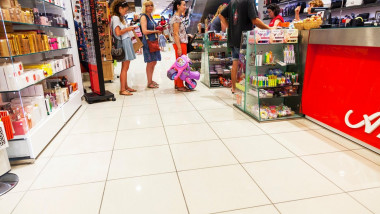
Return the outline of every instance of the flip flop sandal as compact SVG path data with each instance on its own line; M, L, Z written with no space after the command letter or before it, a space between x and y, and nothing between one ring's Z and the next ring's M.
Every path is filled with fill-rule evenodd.
M128 88L127 91L132 92L137 92L137 90L130 88Z
M158 88L158 86L152 83L150 84L146 87L153 89Z
M121 91L120 90L119 95L128 96L132 96L133 94L126 90L125 91Z
M184 87L180 87L182 88L177 88L178 91L183 92L191 92L191 90Z

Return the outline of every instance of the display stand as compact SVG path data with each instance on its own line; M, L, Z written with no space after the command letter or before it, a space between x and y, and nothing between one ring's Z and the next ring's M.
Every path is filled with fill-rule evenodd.
M102 35L108 35L109 31L103 27L99 28L98 18L100 18L100 23L102 20L102 16L101 16L104 12L103 8L105 3L97 0L83 0L83 10L85 11L83 19L85 19L86 26L84 26L87 44L88 52L88 59L91 84L92 93L86 93L84 96L86 100L89 104L100 101L110 101L108 100L116 101L114 94L110 92L105 90L104 77L103 73L102 54L102 47L104 50L106 41L102 41L102 46L100 44L100 30Z
M194 50L188 54L189 57L192 61L191 69L194 71L199 71L200 73L204 73L201 70L203 61L202 60L202 56L204 47L204 43L203 38L204 40L204 34L197 34L196 37L193 42L192 45L194 48Z
M0 122L0 196L4 195L16 186L19 180L17 175L11 173L7 173L11 170L11 167L8 158L6 149L9 145L7 139L6 133L3 124L3 122Z
M263 121L294 118L302 117L301 110L302 79L303 77L298 65L298 44L293 42L298 39L293 39L292 43L283 43L284 35L277 31L282 36L278 41L273 41L268 38L279 38L275 36L272 36L269 30L260 30L260 32L265 34L267 38L262 34L259 36L258 31L251 31L243 34L241 48L239 69L237 73L236 93L234 97L235 101L235 106L247 114L259 121ZM295 34L293 29L293 37L299 33Z
M79 64L79 60L76 43L69 39L75 37L71 0L64 0L54 3L42 0L7 0L1 2L0 24L2 24L0 32L0 87L0 115L7 120L7 136L10 142L7 152L11 161L33 162L42 151L63 127L82 104L83 89ZM9 15L11 11L17 11L13 15Z
M212 32L205 35L204 42L205 46L204 50L204 60L202 64L203 66L202 70L204 70L204 77L202 81L206 86L210 88L215 87L224 87L222 86L230 87L231 73L231 68L232 62L231 53L227 45L227 39L223 36L218 35Z

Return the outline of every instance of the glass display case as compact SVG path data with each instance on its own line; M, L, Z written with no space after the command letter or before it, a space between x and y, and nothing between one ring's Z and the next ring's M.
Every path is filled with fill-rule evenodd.
M194 50L188 54L189 57L192 61L191 69L194 71L198 71L202 73L202 68L204 48L204 43L203 38L204 40L204 34L197 34L193 41L192 45L194 48Z
M35 159L54 137L81 105L81 97L83 93L81 86L82 82L75 42L68 38L75 38L71 5L71 1L65 0L51 2L42 0L2 0L0 4L0 96L0 117L4 124L9 142L8 154L11 159Z
M231 52L227 45L227 39L226 35L222 34L217 34L213 32L209 32L209 33L205 35L204 41L205 47L204 58L204 62L202 63L204 72L204 77L202 81L206 86L210 87L231 87L231 69L232 61Z
M259 121L263 121L301 117L301 106L302 82L303 76L299 69L298 62L298 31L293 29L291 30L255 30L244 33L242 39L239 67L237 74L236 92L234 96L234 105L246 113Z

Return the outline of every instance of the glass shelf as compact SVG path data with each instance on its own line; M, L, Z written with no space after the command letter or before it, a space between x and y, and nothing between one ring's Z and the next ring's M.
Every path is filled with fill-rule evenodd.
M0 91L0 93L18 92L24 89L29 87L40 83L45 80L58 74L62 72L70 69L76 66L71 66L73 67L70 67L61 71L55 73L49 76L44 78L39 81L24 87L17 90L7 91Z
M287 96L273 97L260 97L260 99L274 99L287 98L294 97L298 97L301 95L296 94L298 95ZM253 94L248 92L247 94L255 98L259 98L258 97L257 95L253 95Z
M300 118L303 116L299 114L296 114L288 116L282 117L278 117L274 119L260 119L259 117L252 113L248 111L245 111L248 115L258 120L259 121L273 121L280 120L289 119L296 118Z
M19 22L10 21L0 20L3 21L5 23L10 23L14 25L23 25L34 26L41 27L54 28L69 29L68 27L59 27L55 26L41 25L33 24L29 23L25 23Z
M258 66L250 64L247 66L252 67L259 67L257 68L264 67L275 67L273 68L278 67L283 67L296 65L298 64L291 64L281 65L277 63L275 64L263 64L262 66Z
M51 3L45 0L37 0L37 2L40 2L45 4L46 5L53 7L60 8L64 10L67 8L63 7L57 5L53 3Z
M276 88L290 87L297 86L301 86L299 85L286 85L273 87L267 86L258 87L253 85L248 85L252 88L257 89L261 89Z
M269 46L282 45L298 45L298 43L261 43L257 44L249 43L249 45L265 46Z
M11 58L20 57L33 55L36 54L47 53L63 50L69 49L72 47L69 47L60 49L46 51L40 52L32 53L21 55L12 56L6 57L0 57L1 58Z

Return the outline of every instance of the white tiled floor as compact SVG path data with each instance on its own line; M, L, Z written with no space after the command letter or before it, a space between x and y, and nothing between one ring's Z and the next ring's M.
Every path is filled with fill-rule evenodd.
M45 214L55 213L106 214L128 213L135 214L186 214L222 213L237 214L311 214L353 214L380 213L380 156L307 120L302 119L265 123L259 123L232 107L232 96L229 89L210 89L199 83L197 90L190 93L175 93L172 81L167 79L165 71L174 60L172 52L164 52L163 62L158 63L154 78L160 85L159 89L146 89L146 78L142 56L131 63L131 69L128 74L130 86L139 90L131 97L117 96L119 83L106 84L106 88L116 94L117 101L89 105L85 103L43 152L34 164L13 166L12 171L20 176L21 181L14 190L0 198L0 213Z

